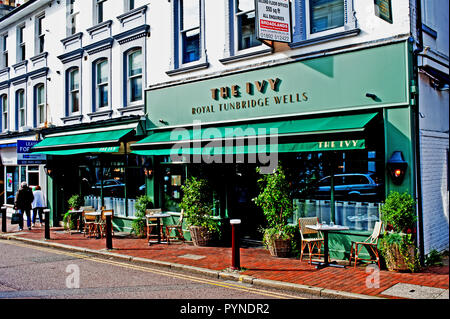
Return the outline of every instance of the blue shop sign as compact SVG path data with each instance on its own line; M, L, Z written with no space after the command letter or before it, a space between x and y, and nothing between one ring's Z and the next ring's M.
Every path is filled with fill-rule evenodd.
M31 151L32 147L33 147L39 143L39 141L26 141L18 140L17 143L17 150L18 162L17 160L18 165L34 165L45 164L46 162L46 155L40 154L35 154L31 153Z

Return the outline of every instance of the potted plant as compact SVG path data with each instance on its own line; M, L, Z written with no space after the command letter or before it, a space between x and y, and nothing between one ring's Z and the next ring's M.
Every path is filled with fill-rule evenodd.
M77 225L75 224L75 220L72 219L71 211L76 210L77 210L82 206L84 205L84 199L81 195L77 194L73 194L69 199L67 203L70 208L69 212L66 213L63 217L63 221L64 227L65 229L69 229L71 230L76 229Z
M135 208L136 210L135 215L135 219L133 219L132 224L132 230L136 235L136 236L140 238L145 237L146 233L146 228L145 230L146 224L146 209L150 209L153 208L153 203L150 197L146 195L145 195L138 197L135 203Z
M292 232L289 228L288 224L288 220L293 214L294 209L292 200L290 196L290 187L285 174L280 163L273 174L263 175L258 184L261 191L259 195L253 199L256 205L262 208L267 221L267 227L264 231L263 241L265 245L269 250L272 256L281 257L286 257L290 254L291 246ZM260 173L260 168L256 169Z
M194 177L189 177L182 187L183 195L180 205L180 208L184 210L184 214L186 222L189 227L190 232L193 243L196 246L208 246L214 238L214 236L219 234L219 226L218 221L213 219L213 198L211 189L206 179L201 179Z
M382 253L386 263L386 267L391 271L408 271L413 272L419 270L419 265L417 248L415 243L416 225L415 202L411 195L407 193L401 194L397 192L391 192L385 202L381 209L381 218L385 226L385 232L383 237L380 241Z

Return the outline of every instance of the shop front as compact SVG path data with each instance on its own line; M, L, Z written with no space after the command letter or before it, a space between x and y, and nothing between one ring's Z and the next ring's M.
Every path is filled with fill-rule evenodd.
M176 213L182 195L181 186L189 175L208 178L213 189L216 216L224 221L224 226L230 218L242 218L243 237L249 240L261 240L260 228L264 226L264 217L252 200L259 192L257 166L263 174L271 173L280 162L292 184L292 195L296 210L291 222L296 225L299 217L317 216L319 220L349 226L350 232L330 236L334 257L343 258L349 253L351 240L365 238L379 219L379 206L390 191L408 191L414 196L414 168L412 112L410 104L411 69L410 48L406 41L394 44L242 71L177 85L151 88L147 92L148 136L131 146L132 153L151 160L154 174L148 179L149 191L157 206ZM387 171L387 163L395 152L400 152L409 166L401 183L394 183Z
M33 148L34 154L45 154L48 159L45 169L48 177L49 193L49 204L52 212L53 224L58 225L62 220L65 213L69 210L68 199L74 195L81 195L84 200L85 206L92 206L96 209L103 207L107 209L114 209L114 218L113 222L116 228L128 228L135 213L135 202L137 197L145 193L145 181L143 169L143 158L136 155L130 154L130 144L136 142L142 134L142 124L139 117L131 117L131 118L112 121L106 121L84 125L48 130L40 143Z

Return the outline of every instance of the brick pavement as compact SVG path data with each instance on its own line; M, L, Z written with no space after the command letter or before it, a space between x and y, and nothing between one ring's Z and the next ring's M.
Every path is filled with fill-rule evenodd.
M380 274L380 288L366 288L366 280L368 275L365 267L327 268L318 270L305 261L301 262L294 258L280 258L272 257L266 249L256 248L241 248L241 266L245 270L240 274L251 276L255 278L272 280L365 295L376 297L394 298L381 293L387 289L398 283L411 284L445 289L449 289L449 269L448 264L441 267L431 267L424 269L419 273L399 273L382 270ZM218 271L224 270L231 266L231 249L227 247L196 247L188 243L161 244L149 246L146 240L127 237L120 237L116 236L113 240L113 252L118 254L198 267ZM105 240L84 237L79 233L70 234L59 229L52 229L50 242L96 250L105 250ZM16 234L22 238L42 240L44 237L42 228L38 228L18 234L14 226L8 225L9 236ZM190 255L198 258L186 258Z

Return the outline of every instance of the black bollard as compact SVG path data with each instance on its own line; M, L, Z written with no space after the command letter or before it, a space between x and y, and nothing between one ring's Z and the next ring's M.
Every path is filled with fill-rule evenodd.
M44 209L45 227L45 238L46 240L50 240L50 209Z
M240 249L239 234L238 230L240 223L241 225L241 220L231 220L230 223L232 226L232 264L231 269L234 270L239 270L241 269L240 264Z
M111 232L112 228L112 216L110 215L106 215L106 247L108 250L112 250L113 249L112 240L112 236Z
M2 231L3 233L7 233L7 208L5 207L1 207L2 223Z

